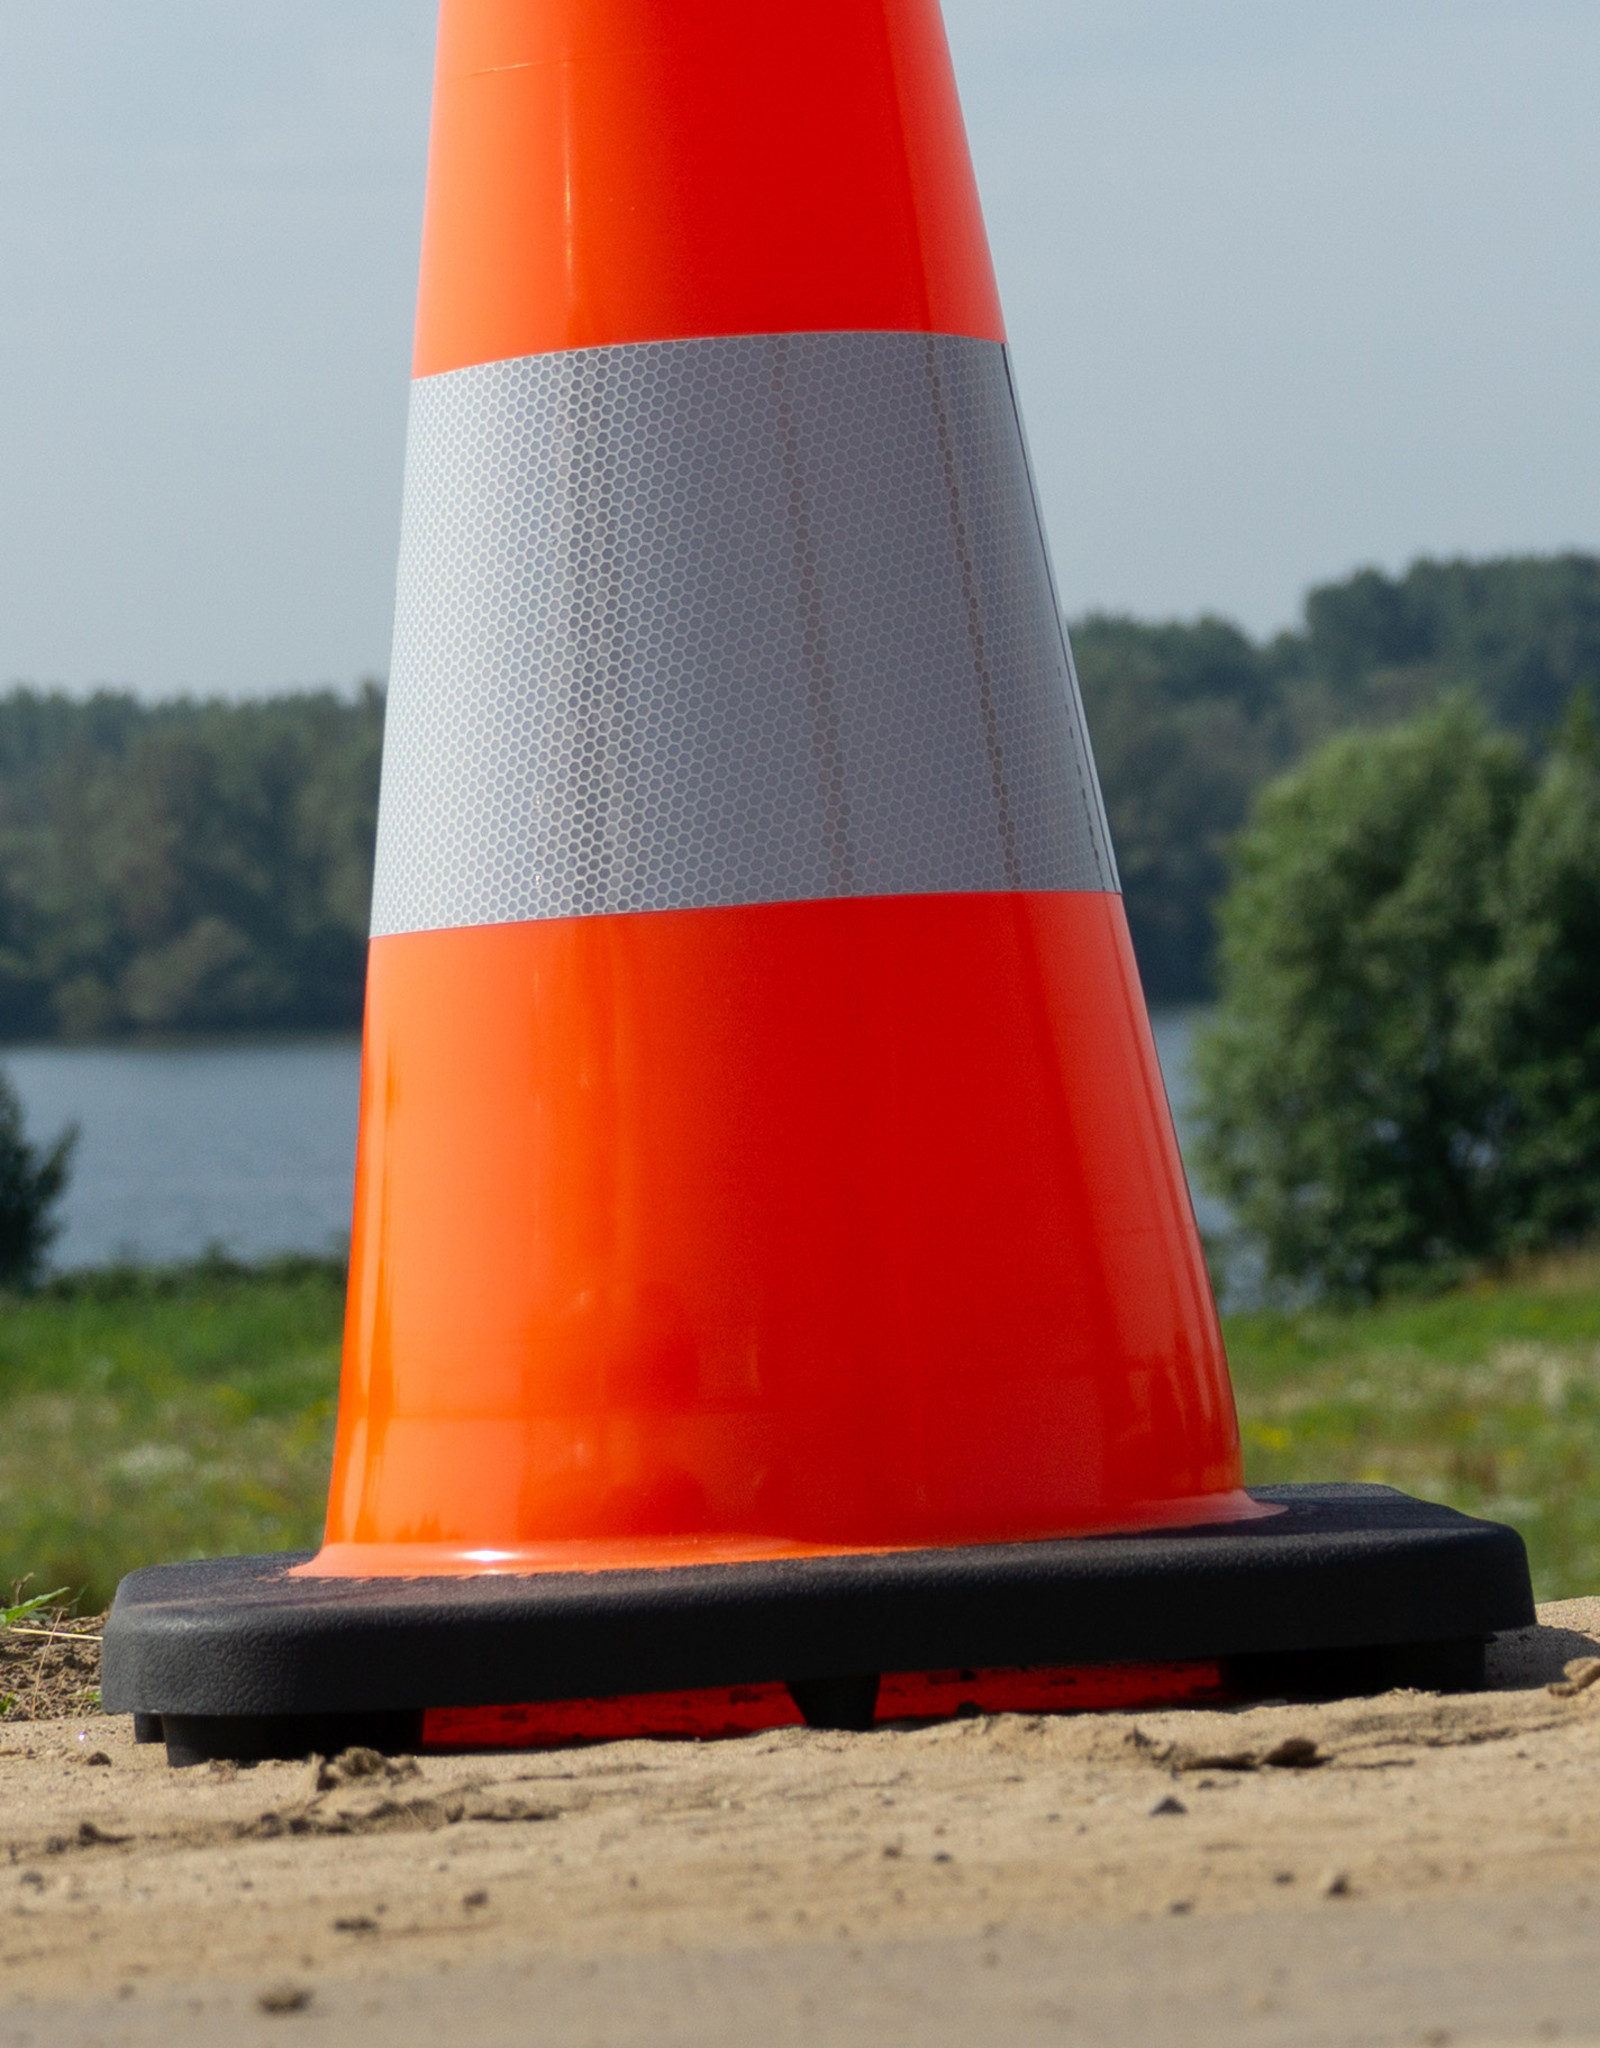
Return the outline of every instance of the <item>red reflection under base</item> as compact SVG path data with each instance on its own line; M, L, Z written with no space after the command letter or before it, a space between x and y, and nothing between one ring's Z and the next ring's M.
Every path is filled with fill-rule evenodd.
M640 1737L712 1740L804 1724L785 1685L767 1684L595 1699L429 1710L425 1717L423 1747L429 1750L523 1749ZM1066 1713L1208 1702L1224 1696L1222 1674L1215 1660L1163 1664L966 1670L889 1674L881 1680L877 1709L878 1725L910 1720L941 1720L972 1713Z

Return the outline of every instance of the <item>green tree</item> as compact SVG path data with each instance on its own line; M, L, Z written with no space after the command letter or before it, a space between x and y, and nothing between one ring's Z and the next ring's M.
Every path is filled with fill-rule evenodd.
M0 1072L0 1286L29 1287L38 1280L46 1253L60 1227L51 1214L66 1186L78 1133L75 1126L68 1127L47 1148L34 1147L26 1137L21 1103L9 1078Z
M1512 1112L1491 1042L1513 991L1490 1017L1485 994L1515 896L1510 857L1532 778L1524 749L1464 701L1453 701L1402 727L1338 737L1264 791L1234 853L1232 885L1221 907L1221 1005L1195 1051L1203 1173L1263 1251L1269 1273L1341 1294L1371 1295L1505 1250L1511 1186L1504 1140Z
M1209 988L1212 942L1211 905L1226 882L1226 840L1244 821L1255 788L1291 757L1271 675L1258 649L1237 629L1219 620L1155 625L1097 614L1074 626L1072 637L1131 928L1146 992L1156 1001L1192 999Z
M1453 694L1468 694L1500 725L1542 748L1575 689L1600 685L1600 559L1572 553L1559 556L1416 562L1398 578L1372 567L1308 593L1303 627L1261 644L1219 618L1154 624L1099 614L1075 623L1072 636L1146 992L1155 1000L1196 999L1211 988L1215 905L1226 883L1228 844L1264 783L1335 731L1399 724Z
M1505 1249L1531 1248L1592 1229L1600 1215L1600 743L1593 696L1583 689L1574 698L1540 780L1521 810L1494 905L1498 930L1497 953L1467 1013L1467 1041L1473 1053L1501 1084L1502 1100L1495 1140L1504 1211L1500 1229Z
M133 1031L354 1027L360 1018L383 709L382 693L370 685L352 701L323 691L243 704L180 701L151 705L107 692L81 702L19 689L0 697L0 1036L104 1036Z
M1372 568L1310 592L1297 658L1303 674L1329 682L1349 712L1370 711L1398 693L1401 703L1423 691L1468 687L1499 723L1539 740L1558 723L1573 689L1600 681L1600 558L1570 552L1559 556L1416 562L1398 579Z

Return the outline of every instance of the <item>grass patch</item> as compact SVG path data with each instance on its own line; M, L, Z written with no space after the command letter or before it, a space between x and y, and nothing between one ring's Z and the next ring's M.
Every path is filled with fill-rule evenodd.
M320 1537L335 1409L344 1273L337 1263L294 1258L251 1269L216 1260L167 1271L113 1270L67 1278L0 1307L0 1589L27 1578L20 1596L70 1586L85 1613L104 1607L122 1573L144 1563L237 1552L313 1547ZM1251 1483L1299 1479L1376 1479L1517 1525L1528 1542L1541 1599L1600 1590L1600 1251L1439 1296L1363 1310L1233 1314L1226 1326Z
M118 1269L68 1277L0 1307L0 1588L26 1579L22 1595L66 1585L86 1612L106 1606L123 1572L147 1563L208 1555L315 1546L321 1534L335 1410L344 1277L337 1262L289 1258L251 1269L214 1258L189 1267L154 1271Z
M1226 1328L1244 1439L1248 1483L1320 1479L1376 1480L1517 1526L1528 1544L1537 1595L1543 1601L1600 1591L1600 1253L1587 1252L1443 1295L1342 1312L1250 1313L1227 1317Z

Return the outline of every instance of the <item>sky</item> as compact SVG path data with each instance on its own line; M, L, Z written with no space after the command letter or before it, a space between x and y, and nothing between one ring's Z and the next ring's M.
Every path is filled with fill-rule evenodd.
M1218 612L1261 634L1294 623L1306 587L1368 563L1600 545L1600 6L1585 0L944 0L1064 605L1164 617ZM381 675L387 668L435 0L0 0L0 682L238 695Z

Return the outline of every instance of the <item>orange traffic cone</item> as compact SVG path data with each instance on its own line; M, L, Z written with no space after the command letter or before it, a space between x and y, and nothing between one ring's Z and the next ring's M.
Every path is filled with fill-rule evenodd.
M1476 1639L1531 1612L1518 1539L1428 1510L1246 1495L1222 1344L1131 954L1077 688L1054 594L936 0L444 0L380 820L346 1359L326 1544L315 1559L268 1572L239 1619L237 1567L175 1652L171 1579L130 1581L111 1631L112 1684L184 1754L305 1739L307 1718L742 1684L979 1665L1012 1667ZM1362 1543L1384 1572L1426 1556L1431 1614L1351 1564ZM1269 1581L1317 1616L1252 1623L1249 1591ZM292 1684L236 1675L296 1643Z
M314 1574L569 1569L1021 1538L1247 1514L1220 1338L1134 971L1082 715L1051 586L953 83L934 1L450 0L444 9L376 883L348 1351L327 1543Z

